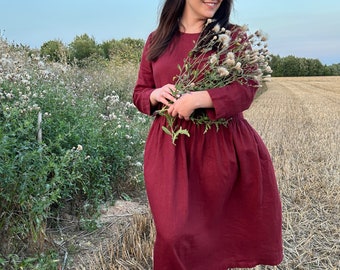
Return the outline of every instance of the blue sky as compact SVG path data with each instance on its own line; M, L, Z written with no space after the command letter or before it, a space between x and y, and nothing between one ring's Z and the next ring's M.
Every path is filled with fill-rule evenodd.
M28 45L34 48L39 48L46 41L58 39L68 45L77 36L85 33L93 37L99 43L112 39L120 39L126 37L146 39L147 35L156 27L160 6L164 0L60 0L56 1L40 0L3 0L0 6L0 34L10 42ZM232 22L240 24L247 24L252 31L259 29L266 33L269 38L269 48L272 53L282 56L293 55L299 57L316 58L325 64L340 63L340 21L338 17L340 13L340 0L335 0L235 0Z

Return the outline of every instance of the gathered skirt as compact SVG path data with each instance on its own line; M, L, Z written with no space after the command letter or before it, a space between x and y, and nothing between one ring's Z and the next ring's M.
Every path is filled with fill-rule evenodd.
M176 141L176 145L172 144L171 137L161 129L165 122L164 117L156 117L149 133L145 148L144 167L146 190L156 229L156 239L154 247L154 270L224 270L235 267L245 268L260 265L278 265L283 258L282 243L282 223L281 202L271 158L265 145L257 133L240 114L232 118L227 127L212 128L204 134L204 126L198 126L190 121L178 120L181 125L189 131L190 137L181 134Z

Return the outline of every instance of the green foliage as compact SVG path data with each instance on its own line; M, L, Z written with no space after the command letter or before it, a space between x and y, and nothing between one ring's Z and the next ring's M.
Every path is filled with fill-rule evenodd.
M48 251L37 255L38 256L30 257L24 259L20 258L17 254L10 254L5 258L1 258L0 256L0 267L7 267L5 268L0 268L1 269L13 270L32 269L47 270L58 269L59 259L58 260L58 255L56 252L52 251Z
M144 45L144 40L140 39L125 38L118 41L113 39L109 41L103 42L100 46L103 52L106 59L113 59L120 60L124 62L126 62L139 63Z
M323 65L318 59L299 58L291 55L286 57L282 57L273 55L271 58L271 62L270 65L273 70L272 77L281 77L304 76L335 76L340 75L339 69L335 68L340 65L327 66Z
M69 45L67 49L60 41L48 41L42 45L40 51L41 55L52 61L59 62L67 60L72 63L75 62L80 66L85 67L99 62L103 59L116 61L114 62L119 65L126 64L127 62L136 64L139 63L144 45L144 41L141 39L124 38L120 40L113 39L108 41L105 41L101 44L96 44L95 39L90 37L86 34L80 36L76 36L74 40Z
M339 64L335 64L328 66L327 67L326 71L327 71L326 75L331 75L340 76L340 62Z
M77 60L80 61L90 57L99 53L96 43L94 38L89 37L87 34L84 34L80 36L76 36L74 40L70 43L69 47L70 53L70 57L71 61Z
M33 52L29 54L18 48L14 48L0 40L1 50L5 52L0 65L0 108L0 237L0 251L5 257L0 259L0 265L10 266L10 254L16 254L20 257L14 260L18 264L12 269L29 268L28 263L36 265L41 263L39 255L45 249L46 229L61 212L65 212L77 218L82 229L93 230L98 225L94 218L98 214L97 209L102 202L112 200L129 191L123 187L137 187L142 181L142 168L144 141L148 128L149 118L142 116L130 102L137 69L136 65L128 64L117 66L114 62L103 65L99 63L81 69L77 67L45 62ZM42 131L42 141L37 140L38 126ZM25 257L22 252L33 254L31 259ZM38 114L42 113L42 122L38 125ZM39 269L45 269L42 265Z
M67 51L66 47L65 47L61 41L57 40L52 40L47 42L46 42L41 46L40 51L41 56L51 61L60 62L66 59Z

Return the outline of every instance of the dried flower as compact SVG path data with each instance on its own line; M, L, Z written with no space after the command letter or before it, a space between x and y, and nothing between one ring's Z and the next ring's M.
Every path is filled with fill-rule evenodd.
M210 63L214 65L215 64L218 62L218 58L216 54L213 54L210 58Z
M229 45L230 39L231 39L229 34L220 34L219 37L219 42L223 45L221 46L228 47Z
M219 24L216 24L213 28L212 30L217 33L219 33L221 29L221 28Z
M222 77L228 76L229 75L229 71L224 67L218 67L217 70L218 74Z
M262 43L268 39L263 36L262 31L257 31L253 34L247 35L248 26L235 27L231 30L226 30L219 25L215 25L212 30L200 38L193 49L189 53L188 57L184 59L179 75L175 77L175 82L176 90L172 93L174 97L179 98L184 94L194 91L201 91L225 86L233 82L239 82L246 85L250 80L257 82L259 88L264 79L269 79L272 71L268 63L268 53L267 44ZM174 144L179 135L185 135L190 137L188 130L184 129L180 126L180 122L176 122L176 117L170 116L167 112L168 107L164 106L158 113L166 118L167 126L162 127L163 131L171 136ZM191 116L190 120L197 124L204 124L206 133L213 124L218 129L220 125L228 125L230 119L224 119L210 120L207 114L203 113L199 115L195 114ZM207 20L206 26L212 22L212 20Z
M239 62L237 62L234 68L238 71L241 72L242 70L242 66L241 68L242 64Z

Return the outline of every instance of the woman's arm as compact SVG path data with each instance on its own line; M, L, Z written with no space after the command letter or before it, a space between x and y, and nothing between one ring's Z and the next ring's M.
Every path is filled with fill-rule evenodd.
M238 82L234 82L224 87L213 89L207 90L211 98L213 105L213 110L207 110L208 115L211 120L215 120L221 118L229 118L248 109L253 101L256 92L258 88L258 83L254 81L248 81L241 84Z
M145 44L142 54L137 80L134 88L133 97L133 102L139 111L145 114L151 115L155 109L154 105L150 101L150 97L151 93L155 90L155 84L153 75L152 64L147 58L148 52L149 47L151 39L151 34L150 34Z
M215 120L221 118L229 118L234 115L240 113L249 108L254 98L257 88L257 84L249 80L248 84L242 84L235 82L229 85L219 88L211 89L203 91L192 92L188 94L185 94L170 106L168 111L170 115L188 120L195 109L204 108L211 110L207 110L208 115L211 120Z

